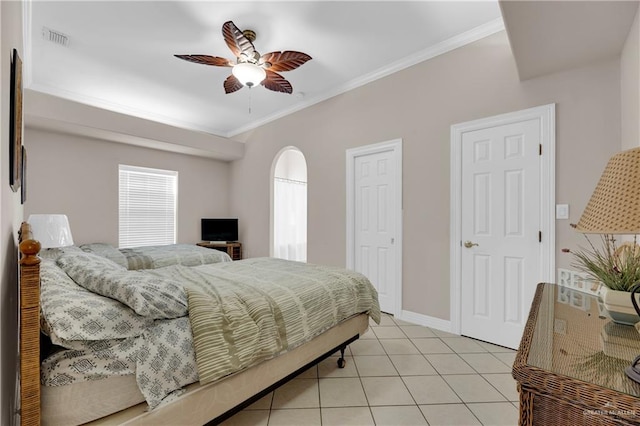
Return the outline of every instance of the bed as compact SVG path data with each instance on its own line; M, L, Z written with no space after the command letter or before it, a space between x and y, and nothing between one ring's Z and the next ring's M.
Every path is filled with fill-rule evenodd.
M344 366L344 348L366 331L371 317L378 322L380 314L375 291L366 278L352 271L265 258L231 262L224 261L187 266L179 262L146 270L131 270L89 250L66 253L55 260L39 258L39 244L31 238L29 225L24 223L21 230L20 257L20 304L21 416L22 424L176 424L217 424L320 360L340 351L339 365ZM58 348L49 357L40 356L41 327ZM66 302L73 299L83 302L70 308ZM105 327L98 319L110 318Z

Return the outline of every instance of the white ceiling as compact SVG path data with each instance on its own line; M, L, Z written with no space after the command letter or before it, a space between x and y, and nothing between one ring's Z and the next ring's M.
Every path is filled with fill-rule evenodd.
M71 1L67 2L32 1L27 3L27 33L25 47L25 87L31 89L91 105L180 127L229 137L475 40L504 28L498 3L494 1L412 1L406 2L280 1L234 2L140 1ZM246 88L229 95L224 94L223 83L231 69L193 64L174 58L173 54L206 54L233 58L221 35L221 25L230 19L241 29L252 29L258 34L254 46L261 53L277 50L299 50L314 57L297 70L282 73L293 85L294 93L289 95L269 91L262 87ZM42 38L43 26L61 32L69 36L69 44L65 48Z

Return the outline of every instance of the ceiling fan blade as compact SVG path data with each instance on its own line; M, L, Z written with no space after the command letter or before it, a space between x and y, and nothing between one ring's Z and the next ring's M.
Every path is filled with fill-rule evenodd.
M313 58L310 56L302 52L294 51L275 51L262 55L259 62L266 65L268 63L272 65L267 69L277 72L289 71L297 68Z
M237 78L232 74L227 77L228 78L224 81L224 85L225 93L227 94L232 93L242 88L243 86Z
M218 66L229 67L233 66L232 62L228 59L220 57L215 56L203 55L174 55L175 57L191 62L206 65Z
M266 77L260 84L266 88L273 91L291 94L292 92L292 87L290 83L279 74L269 69L266 70Z
M251 58L255 55L255 49L253 45L235 25L232 21L228 21L223 24L222 31L225 42L235 56L240 57L242 53Z

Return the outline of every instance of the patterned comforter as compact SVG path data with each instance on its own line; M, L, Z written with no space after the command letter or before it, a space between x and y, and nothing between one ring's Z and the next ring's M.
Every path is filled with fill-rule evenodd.
M376 291L364 276L348 270L266 258L208 264L191 267L180 265L142 271L130 271L100 256L85 252L64 254L55 263L43 261L43 316L49 332L58 339L56 343L66 348L43 362L43 384L53 386L82 381L99 379L115 374L135 374L141 391L152 408L171 399L183 385L199 380L207 383L275 356L302 344L354 314L366 312L377 322L380 317Z
M375 289L363 275L349 270L270 258L258 258L226 264L206 265L191 268L166 268L167 275L182 283L187 290L189 312L200 382L204 384L277 355L302 344L342 321L357 313L367 312L375 322L380 322L380 313Z

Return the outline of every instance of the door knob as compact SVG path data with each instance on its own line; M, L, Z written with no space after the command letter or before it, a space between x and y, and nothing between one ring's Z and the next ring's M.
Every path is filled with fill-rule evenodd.
M466 248L470 248L474 246L479 246L479 244L471 242L472 241L466 241L465 240L464 245Z

